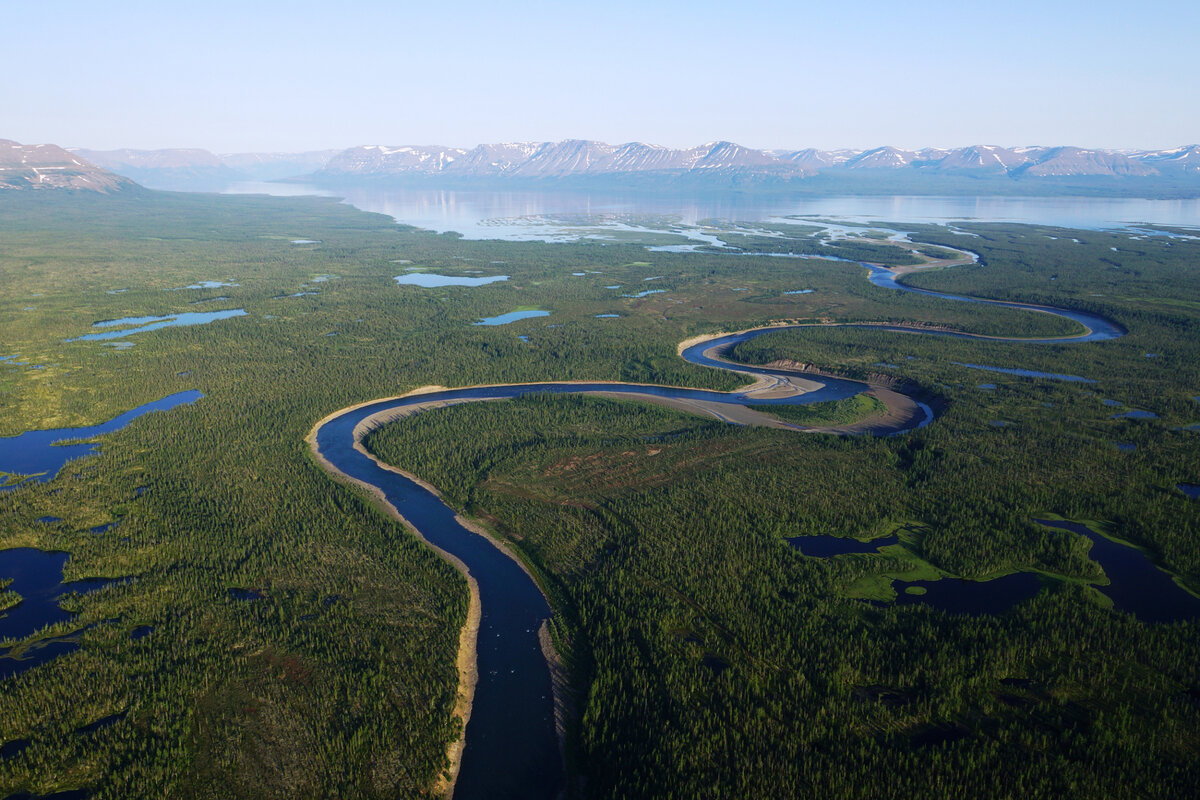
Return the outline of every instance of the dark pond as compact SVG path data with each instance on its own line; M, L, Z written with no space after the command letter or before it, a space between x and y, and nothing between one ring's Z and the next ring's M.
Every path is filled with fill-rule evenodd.
M1115 447L1122 452L1130 453L1136 451L1136 443L1120 442L1113 442Z
M1122 419L1145 420L1157 419L1158 415L1153 412L1142 410L1132 410L1121 414L1113 415L1112 419Z
M32 548L15 548L0 551L0 579L12 579L8 589L20 595L22 599L18 605L0 613L0 638L22 639L49 625L72 619L76 615L59 607L57 599L70 592L87 593L117 581L110 579L91 579L63 582L63 568L70 556L65 552L45 551ZM52 639L25 650L20 659L12 658L12 648L0 650L0 679L17 674L77 648L78 642L61 639Z
M120 430L139 417L155 411L163 411L194 402L204 396L199 391L186 391L170 395L126 412L107 422L88 427L29 431L14 437L0 438L0 472L32 476L33 480L44 482L53 479L70 459L93 455L98 451L98 445L85 443L59 444L63 442L78 442ZM12 488L18 484L0 485L0 491Z
M18 755L26 749L29 745L30 741L26 739L19 739L7 742L0 746L0 760L6 759Z
M68 552L46 551L33 548L0 549L0 579L12 579L8 589L20 595L23 601L16 606L0 613L0 638L23 638L48 625L71 619L74 615L58 607L57 599L66 593L93 591L116 581L112 579L88 579L63 583L63 569L69 558Z
M135 641L143 638L153 632L154 627L149 625L144 625L134 628L130 633L130 639Z
M1003 613L1017 604L1033 597L1040 591L1043 583L1036 573L1018 572L988 581L975 581L952 578L945 578L935 581L917 581L899 586L896 605L926 604L951 613L974 615ZM912 586L926 591L922 594L912 594L904 590Z
M1177 489L1192 499L1200 499L1200 485L1184 483L1177 484Z
M261 592L257 590L244 588L235 588L228 588L228 594L231 599L243 601L254 601L263 599L265 595Z
M828 535L817 535L815 536L791 537L785 541L804 555L812 557L829 557L848 554L874 553L881 547L898 543L898 538L894 536L864 542L853 538Z
M1109 586L1096 587L1112 600L1115 608L1134 614L1138 619L1149 622L1170 622L1193 619L1200 615L1200 599L1180 587L1167 572L1159 568L1142 552L1136 548L1115 542L1097 533L1081 523L1051 520L1034 520L1045 527L1068 531L1085 536L1093 542L1089 556L1101 566L1110 582Z

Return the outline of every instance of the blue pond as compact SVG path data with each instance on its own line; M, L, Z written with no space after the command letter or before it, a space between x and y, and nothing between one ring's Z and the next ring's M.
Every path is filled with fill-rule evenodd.
M428 288L433 288L451 286L458 286L475 287L508 280L508 276L472 277L456 277L440 275L429 273L412 273L398 276L393 279L400 285L410 285Z
M204 280L181 288L183 289L193 290L202 289L208 289L224 287L232 287L240 285L233 282L226 282L210 280Z
M97 322L92 325L96 328L119 328L119 329L79 336L66 341L92 341L116 339L130 335L148 332L170 327L176 327L200 325L219 320L247 315L244 309L230 309L221 311L203 312L190 312L171 315L157 316L133 317Z
M1142 410L1131 410L1131 411L1111 416L1114 419L1122 419L1145 420L1157 419L1158 415L1153 412Z
M483 326L497 326L509 324L516 321L531 318L542 317L549 316L550 312L542 310L525 310L510 312L482 319L472 324Z
M29 431L14 437L0 438L0 473L29 476L40 482L50 481L70 459L93 455L98 451L98 446L80 441L121 430L136 418L152 412L169 410L181 405L190 404L203 397L202 393L192 390L173 394L130 410L104 423L88 427ZM0 491L12 488L19 483L0 484ZM63 442L75 442L70 444L59 444Z
M92 579L70 582L62 582L63 568L69 557L66 552L51 552L30 548L17 548L0 551L0 579L12 579L9 589L22 597L18 605L0 613L0 639L22 639L47 626L72 619L75 615L60 608L57 601L64 593L93 591L114 582L110 579ZM78 642L60 639L51 639L25 651L19 659L12 657L12 649L0 650L0 680L22 672L78 647Z
M1116 542L1097 533L1081 523L1051 520L1034 520L1044 526L1085 536L1093 542L1089 557L1101 565L1111 584L1098 589L1110 598L1117 609L1134 614L1138 619L1149 622L1170 622L1193 619L1200 616L1200 599L1186 591L1173 580L1170 574L1156 566L1145 554L1136 548Z
M1200 485L1189 484L1185 483L1179 483L1176 488L1191 499L1200 499Z
M1096 383L1095 380L1073 375L1040 372L1021 368L1006 368L958 362L951 362L957 365L969 368L1025 377L1044 378L1070 382L1091 383Z

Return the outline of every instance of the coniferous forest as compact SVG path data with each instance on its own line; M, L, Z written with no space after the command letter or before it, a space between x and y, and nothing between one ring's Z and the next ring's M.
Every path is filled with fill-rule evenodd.
M76 791L98 798L427 797L448 768L447 745L458 738L456 656L469 601L467 580L360 490L330 480L304 440L317 421L343 407L424 387L599 379L734 391L744 378L683 361L676 346L688 337L780 323L827 323L758 336L725 354L742 364L789 364L905 388L935 411L932 424L897 437L835 436L742 426L630 400L548 395L430 410L374 430L364 444L377 457L426 481L523 561L551 603L553 638L567 670L567 796L580 798L879 797L1194 797L1200 790L1200 616L1200 500L1200 242L1195 238L964 222L969 239L934 225L906 225L913 247L870 237L826 243L815 226L760 224L760 234L723 230L724 248L654 253L637 243L487 241L417 230L327 199L206 196L132 191L114 195L0 193L0 435L94 425L176 392L199 391L196 402L141 416L53 475L0 474L0 626L41 602L50 622L0 640L0 797ZM967 304L872 286L859 263L748 254L826 255L903 267L951 258L968 247L980 261L905 275L912 287L1100 313L1128 332L1114 341L1038 345L826 324L871 322L998 337L1056 337L1080 332L1068 319L1020 310ZM61 600L24 595L5 555L32 550L66 553ZM79 340L100 322L227 310L245 314L103 340ZM862 394L844 402L778 409L779 418L802 425L849 422L879 412L879 402ZM394 277L414 272L507 279L482 286L400 286ZM550 314L503 325L475 325L484 318L533 308ZM1148 565L1135 585L1123 570L1133 559ZM1141 603L1175 593L1168 613Z

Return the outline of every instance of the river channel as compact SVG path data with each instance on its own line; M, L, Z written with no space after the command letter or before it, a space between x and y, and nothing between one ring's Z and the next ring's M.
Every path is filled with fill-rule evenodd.
M805 404L847 398L875 387L852 380L732 363L721 357L733 345L769 332L809 326L779 326L717 336L681 347L681 357L696 365L739 372L757 380L756 386L730 393L685 388L605 382L546 383L466 387L380 400L337 412L316 425L311 438L313 449L329 471L376 490L421 537L464 567L477 584L481 615L476 654L478 675L454 796L460 800L510 797L553 798L562 790L564 774L555 721L555 709L549 661L540 644L538 630L553 612L532 577L499 544L468 526L427 486L376 461L360 443L371 427L414 412L464 402L516 398L535 393L579 393L627 396L643 400L684 402L721 419L730 419L718 409ZM1126 332L1114 322L1089 313L934 292L905 285L890 269L863 263L871 282L881 287L924 294L951 301L987 304L1056 315L1075 321L1080 327L1078 336L1041 339L955 336L1032 343L1081 343L1115 339ZM934 416L928 405L892 392L907 403L907 413L892 416L887 429L870 432L896 434L928 424ZM886 330L907 333L937 333L903 326L885 326Z

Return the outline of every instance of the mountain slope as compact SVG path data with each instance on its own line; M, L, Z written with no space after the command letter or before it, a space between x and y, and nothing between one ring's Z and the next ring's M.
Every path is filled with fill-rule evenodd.
M134 182L105 170L81 157L53 144L23 145L11 140L0 139L0 189L21 189L32 190L61 189L109 193L137 187Z

